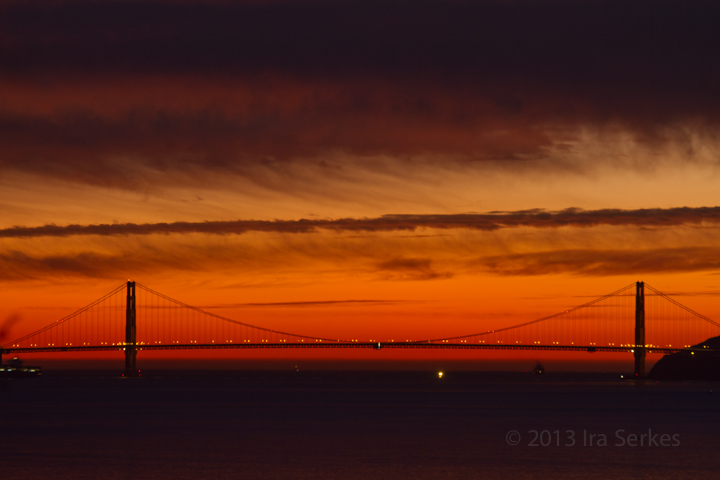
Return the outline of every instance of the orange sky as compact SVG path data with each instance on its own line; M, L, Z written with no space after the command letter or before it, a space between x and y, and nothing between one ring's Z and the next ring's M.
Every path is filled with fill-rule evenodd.
M413 16L398 14L394 23L371 2L348 2L346 17L325 2L274 2L168 2L148 2L174 20L157 24L151 7L117 3L129 13L116 23L100 3L54 2L49 10L21 2L4 2L0 10L0 37L15 47L0 54L0 321L4 320L5 342L70 313L130 278L179 300L260 326L319 336L424 338L465 334L540 318L642 279L710 318L720 318L720 230L716 84L717 52L696 56L698 39L716 38L715 10L699 1L687 5L697 15L646 18L627 6L598 11L586 2L564 2L564 22L554 23L557 11L523 1L501 3L429 2ZM88 9L96 25L69 14L72 8ZM673 25L658 44L644 41L669 23ZM230 27L224 18L250 22L251 28ZM283 220L256 228L241 222ZM507 358L507 354L481 352L482 358ZM387 8L405 12L402 2L388 2ZM171 231L164 229L173 222L187 222ZM586 357L567 354L568 363ZM378 358L365 351L356 358Z

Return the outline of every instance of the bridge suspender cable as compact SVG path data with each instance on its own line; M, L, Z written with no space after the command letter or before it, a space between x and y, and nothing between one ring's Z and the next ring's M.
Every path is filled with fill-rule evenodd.
M306 339L315 340L320 340L328 342L342 342L343 340L296 334L270 329L242 322L218 315L182 302L162 294L138 283L137 286L143 290L153 294L177 305L203 314L220 320L262 331Z

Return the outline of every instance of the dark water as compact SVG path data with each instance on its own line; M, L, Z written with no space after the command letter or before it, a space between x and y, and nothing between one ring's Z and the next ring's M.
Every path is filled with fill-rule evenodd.
M139 379L117 379L112 372L52 372L33 380L10 380L0 383L0 479L411 479L640 478L655 479L718 478L720 435L720 383L637 384L621 381L616 374L547 374L543 377L526 374L478 372L449 372L440 380L434 372L280 372L276 371L156 372Z

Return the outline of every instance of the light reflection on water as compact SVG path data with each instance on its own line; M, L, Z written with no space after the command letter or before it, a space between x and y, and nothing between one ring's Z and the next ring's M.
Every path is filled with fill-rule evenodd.
M621 381L616 374L550 374L541 375L483 372L429 372L204 372L155 371L140 379L119 379L109 372L49 372L39 379L6 381L0 388L0 469L3 478L100 479L104 478L161 479L368 479L681 478L716 478L720 415L720 383L637 384ZM628 447L628 435L652 437L658 444ZM659 442L664 434L675 437L680 445L663 447ZM597 445L604 434L607 446Z

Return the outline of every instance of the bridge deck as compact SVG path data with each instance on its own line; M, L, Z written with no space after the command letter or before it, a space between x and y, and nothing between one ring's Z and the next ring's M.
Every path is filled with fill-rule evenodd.
M633 353L634 347L606 346L557 345L491 344L409 342L305 342L289 343L221 343L199 344L174 344L136 345L136 350L188 350L211 349L290 349L295 348L306 349L327 348L406 349L457 349L526 350L569 351ZM80 351L125 351L125 345L116 345L104 346L62 346L18 348L7 348L0 350L4 354L57 352ZM660 353L665 354L674 353L684 350L690 351L694 349L647 347L646 353Z

